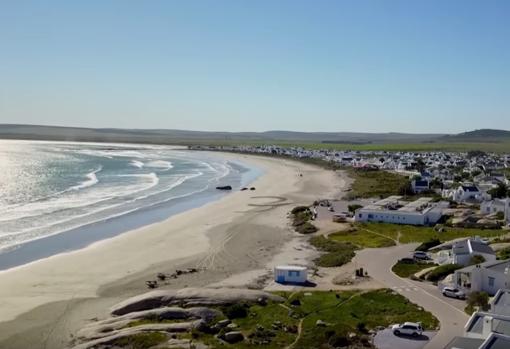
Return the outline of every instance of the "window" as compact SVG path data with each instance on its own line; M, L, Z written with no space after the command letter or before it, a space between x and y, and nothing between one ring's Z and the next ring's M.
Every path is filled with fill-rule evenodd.
M299 271L288 271L288 276L291 277L299 277L300 273Z
M488 283L489 287L494 287L495 278L493 277L488 277Z

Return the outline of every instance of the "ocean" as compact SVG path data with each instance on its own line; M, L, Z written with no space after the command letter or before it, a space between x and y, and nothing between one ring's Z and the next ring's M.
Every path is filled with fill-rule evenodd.
M26 263L58 253L81 248L93 242L119 234L125 231L162 220L176 213L210 202L228 194L214 189L220 185L232 185L235 191L261 174L259 170L236 161L228 161L220 155L192 151L166 146L120 144L56 142L0 140L0 270Z

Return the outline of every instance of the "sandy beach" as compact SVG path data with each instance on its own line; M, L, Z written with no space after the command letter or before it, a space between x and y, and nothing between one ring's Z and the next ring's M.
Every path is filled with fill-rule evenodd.
M18 349L65 348L76 331L91 319L105 316L110 306L130 296L146 291L145 280L154 280L158 272L171 273L177 269L198 268L199 272L179 276L161 287L181 288L186 286L237 285L260 287L267 278L272 264L286 261L306 263L307 257L314 255L312 250L307 251L302 237L291 230L286 216L293 206L310 203L317 198L338 198L347 182L341 174L288 160L232 154L223 155L250 163L264 170L264 174L251 184L257 190L235 192L219 200L171 217L167 220L125 233L116 237L98 242L80 250L58 255L0 273L0 348Z

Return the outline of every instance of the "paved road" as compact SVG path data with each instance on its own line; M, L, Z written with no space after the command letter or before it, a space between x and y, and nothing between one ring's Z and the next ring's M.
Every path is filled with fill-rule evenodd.
M403 295L411 301L423 307L437 317L441 324L441 328L437 335L432 338L425 347L425 349L440 349L450 342L452 338L463 334L463 328L469 317L462 311L462 303L456 300L443 297L438 290L430 285L401 278L394 274L391 269L398 259L409 256L411 252L417 245L413 244L407 244L387 248L369 249L365 249L359 252L354 260L358 267L364 267L368 272L371 277Z
M422 336L416 338L408 336L398 336L394 335L392 329L386 329L377 333L374 339L375 346L379 349L421 349L429 343L430 339L436 335L436 332L429 332L431 331L424 332Z

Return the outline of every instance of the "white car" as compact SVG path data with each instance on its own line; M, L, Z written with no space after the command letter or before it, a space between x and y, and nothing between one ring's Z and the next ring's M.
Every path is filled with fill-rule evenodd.
M447 297L450 297L460 299L464 299L466 298L466 294L462 291L456 288L452 287L444 287L442 290L442 294Z
M420 323L406 322L402 324L396 324L392 326L392 330L395 335L407 335L415 337L421 336L423 332L423 329Z

